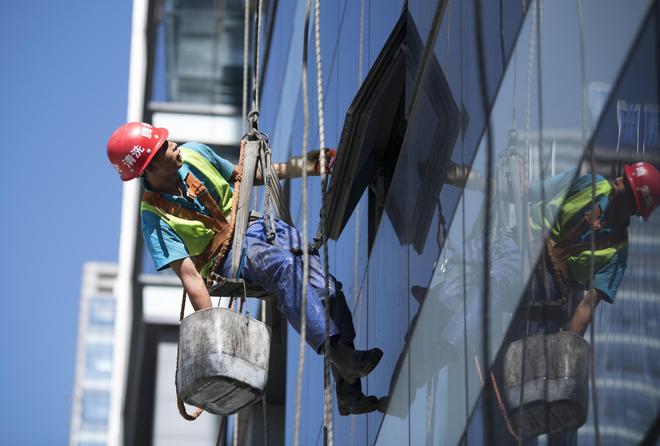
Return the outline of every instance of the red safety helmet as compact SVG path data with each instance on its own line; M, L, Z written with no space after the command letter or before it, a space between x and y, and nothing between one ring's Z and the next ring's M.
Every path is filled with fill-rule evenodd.
M140 176L156 153L166 140L169 134L168 130L164 128L158 128L146 123L140 122L131 122L123 125L116 130L109 139L107 145L107 154L110 161L113 166L118 172L123 182L136 178Z
M631 187L636 206L636 213L646 220L660 202L660 173L652 164L644 162L637 163L624 166L624 171L628 182Z

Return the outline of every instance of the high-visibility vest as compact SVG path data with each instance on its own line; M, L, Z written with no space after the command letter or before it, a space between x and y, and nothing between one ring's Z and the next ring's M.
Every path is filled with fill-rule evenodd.
M573 282L585 287L589 286L591 258L594 257L594 271L597 271L610 261L616 253L627 245L627 230L623 229L626 233L613 235L598 243L596 248L592 253L590 243L577 243L577 237L568 244L572 246L566 250L565 262L568 275ZM568 223L576 224L580 223L584 214L591 209L592 199L592 187L587 187L561 200L565 194L561 193L551 199L546 205L546 216L545 227L551 229L550 238L557 242L561 240L566 244L565 236L572 228ZM606 179L602 179L596 182L595 202L599 203L600 199L609 195L612 187ZM540 210L541 203L537 203L531 207L530 215L535 222L541 222ZM551 228L548 218L553 210L557 210L557 218ZM538 228L541 225L532 225Z
M141 204L141 213L150 212L157 216L171 228L183 242L189 255L193 257L203 254L215 236L215 232L213 228L196 219L188 219L177 216L147 202L143 197ZM196 173L209 190L214 190L219 198L218 205L229 221L233 202L233 192L228 182L206 158L197 152L182 146L180 150L182 162L196 169ZM202 266L200 272L204 278L207 274L212 263L212 258Z

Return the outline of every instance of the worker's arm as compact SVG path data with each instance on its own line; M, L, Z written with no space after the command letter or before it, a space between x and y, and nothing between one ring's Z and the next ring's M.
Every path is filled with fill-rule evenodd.
M301 157L291 157L288 163L273 163L272 166L280 179L301 177L304 168L309 176L320 176L320 150L309 151L305 160ZM333 149L326 149L326 170L331 173L334 166L334 162L336 157L336 151ZM261 169L257 169L254 185L263 185L264 181ZM232 182L236 180L236 169L235 167L231 177Z
M211 307L212 305L209 294L203 279L195 267L191 259L187 256L186 258L174 261L170 265L172 269L180 279L184 288L188 295L192 305L196 311Z

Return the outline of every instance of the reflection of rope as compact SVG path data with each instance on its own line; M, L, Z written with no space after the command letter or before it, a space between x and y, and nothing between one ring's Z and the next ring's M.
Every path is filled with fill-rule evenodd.
M592 345L590 360L590 377L592 389L591 395L592 399L593 420L594 426L594 441L596 446L600 446L600 441L599 420L595 371L595 335L595 306L592 311L592 319L590 323L590 338ZM577 0L577 10L579 27L581 66L581 76L582 126L583 144L586 143L586 71L584 29L584 18L581 0ZM596 212L590 212L590 248L591 252L589 266L590 271L589 294L594 290L595 260L594 253L596 249L596 234L594 229L594 221L596 217ZM590 153L591 185L591 209L593 210L596 205L596 180L595 149L593 143L588 149Z
M513 437L516 441L520 441L519 437L514 430L510 421L507 414L506 409L499 390L495 377L492 371L489 371L490 383L495 394L499 410L504 420L505 426L507 430ZM482 387L483 387L485 392L488 390L485 387L485 383L478 358L476 355L474 358L476 370Z
M489 112L489 98L487 80L486 76L484 39L482 25L481 0L476 0L474 11L474 21L475 25L478 61L479 86L482 109L486 119L486 179L484 203L485 209L483 242L484 260L482 276L483 281L482 304L482 354L487 365L490 360L489 343L490 327L489 310L491 251L491 233L490 228L492 223L491 210L491 204L493 196L493 131L491 119ZM485 423L484 429L485 443L489 445L492 437L492 414L490 408L490 396L488 392L483 394L486 411L484 415Z
M302 214L303 212L302 231L303 267L303 278L301 300L301 316L300 335L299 356L297 376L296 397L296 406L294 424L294 446L299 446L299 434L301 402L305 351L306 323L307 290L309 278L309 248L307 240L307 198L308 194L307 185L307 174L306 169L302 169ZM302 158L306 160L309 128L309 106L307 86L307 54L309 27L310 5L311 0L307 0L304 31L304 36L302 70L302 76L301 80L303 96L303 107L304 119L302 153Z

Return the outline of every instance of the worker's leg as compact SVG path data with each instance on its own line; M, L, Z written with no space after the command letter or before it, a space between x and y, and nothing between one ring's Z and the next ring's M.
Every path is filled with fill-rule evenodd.
M301 237L296 229L276 219L276 243L270 244L267 240L263 222L257 222L249 226L245 236L243 277L276 295L279 309L295 329L300 333L301 313L301 295L303 271L303 256L291 253L301 247ZM357 351L352 347L352 343L338 342L340 331L331 318L328 330L331 341L328 356L341 374L349 383L353 383L370 372L377 365L383 353L377 348L366 351ZM323 274L318 255L311 255L310 260L310 284L307 291L306 325L306 342L318 352L322 352L326 339L325 310L322 297L325 293ZM341 324L349 323L348 339L352 340L355 335L350 317L342 313ZM229 253L222 270L224 275L228 274L230 269ZM334 280L329 286L332 307L335 294ZM344 301L345 310L339 306L339 312L348 311Z
M335 382L338 408L340 415L359 414L371 412L379 409L380 403L379 399L374 396L368 396L363 393L360 378L351 384L344 378L336 366L332 364L332 372ZM330 301L330 313L333 321L340 331L336 342L340 342L354 349L354 340L356 335L354 327L351 313L342 290L342 283L334 282L335 288L335 292Z
M282 243L286 229L282 224L277 224L277 239L275 244L267 243L263 222L256 222L248 227L245 237L242 277L272 293L276 296L278 309L283 313L291 325L299 332L301 320L302 258L291 253L287 244ZM306 324L306 342L318 352L325 340L325 312L322 300L316 289L310 286L307 293ZM229 275L231 267L231 250L223 266L222 275ZM338 334L338 329L331 323L329 330L330 336ZM293 237L289 237L293 243L300 235L292 228Z
M593 316L596 307L602 298L600 293L596 289L592 289L585 293L583 298L578 305L571 319L569 330L574 333L583 336Z

